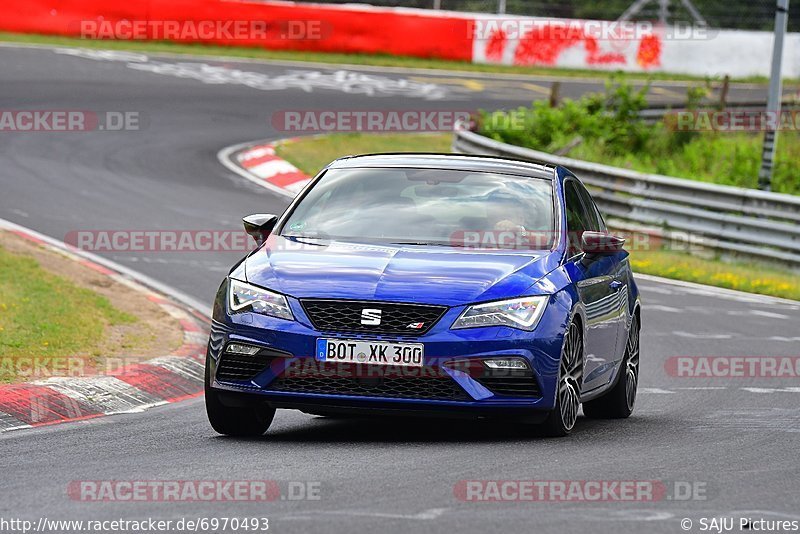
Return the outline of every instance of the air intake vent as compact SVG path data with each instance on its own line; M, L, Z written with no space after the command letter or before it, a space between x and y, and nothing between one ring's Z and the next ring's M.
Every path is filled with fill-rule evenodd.
M284 359L291 356L291 354L271 349L263 349L254 355L233 354L223 353L217 369L216 378L219 381L250 381L270 365L275 358L280 358Z
M417 399L427 399L467 401L472 399L453 379L434 368L422 368L419 376L380 376L362 366L355 365L346 367L323 364L323 368L316 371L297 370L278 377L264 389L275 391L322 394Z
M541 393L536 379L529 370L487 370L485 376L475 379L483 385L497 395L520 397L540 397Z

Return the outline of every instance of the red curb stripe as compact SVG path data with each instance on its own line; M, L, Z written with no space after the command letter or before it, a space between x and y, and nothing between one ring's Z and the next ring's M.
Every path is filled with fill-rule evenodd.
M176 356L180 356L191 357L195 359L200 355L205 355L206 346L205 345L190 343L186 343L174 351L173 351L172 355Z
M46 243L45 241L34 236L26 233L20 230L9 230L18 236L30 241L40 244L45 245Z
M189 395L195 394L202 389L202 382L188 379L163 367L152 365L140 364L129 367L124 373L115 376L118 378L154 397L167 401L174 401Z
M170 303L168 300L157 295L153 294L149 294L145 297L152 302L159 304Z
M0 410L16 419L33 426L97 416L102 414L94 409L48 387L29 384L22 384L0 388Z
M18 384L0 385L0 432L13 428L29 425L35 427L96 418L106 415L101 408L78 400L51 387L26 383ZM159 400L174 402L197 397L203 393L203 379L187 377L156 365L139 364L112 376L141 391L140 395L151 397L153 403ZM203 313L175 302L168 298L148 291L144 294L150 301L160 304L169 304L184 309L193 319L178 320L183 333L207 333L205 325L210 320ZM198 362L204 361L206 348L203 343L190 342L182 344L173 354ZM85 258L74 258L77 262L106 276L113 276L120 273ZM28 241L47 247L61 248L22 230L9 229L10 232ZM72 246L63 243L64 250L79 250Z
M203 330L193 321L185 319L180 319L179 322L184 331L193 332L202 332Z
M272 161L281 160L281 158L275 155L269 154L244 160L241 162L242 166L248 169L264 163Z
M258 156L254 155L259 152L270 153L274 152L276 146L272 144L266 144L264 145L260 145L252 146L242 152L238 156L238 160L241 162Z
M203 395L204 391L201 390L194 393L188 394L181 397L177 397L169 400L170 403L180 402L184 400L187 400L199 397Z
M98 412L93 414L78 417L63 419L56 420L33 424L30 426L37 427L48 426L60 424L68 422L75 422L94 419L106 416L107 414Z
M258 151L267 150L275 150L275 144L271 143L259 145L252 146L242 153L244 158L248 157L248 155Z
M304 173L297 171L299 172L286 173L278 174L271 177L266 180L271 183L280 187L285 187L292 184L309 178L309 176Z
M204 325L210 323L210 318L198 311L190 308L185 309L197 319ZM203 326L203 332L208 332L208 328Z
M113 275L117 273L107 268L95 263L88 260L79 260L79 263L85 266L102 274L107 275Z

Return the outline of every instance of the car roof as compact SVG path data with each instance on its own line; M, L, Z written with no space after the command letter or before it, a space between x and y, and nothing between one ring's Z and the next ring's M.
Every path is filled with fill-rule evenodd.
M554 179L556 166L522 160L489 156L440 153L381 153L350 156L345 156L334 161L327 167L331 169L352 168L373 168L398 167L465 170L479 172L493 172L526 176L549 179Z

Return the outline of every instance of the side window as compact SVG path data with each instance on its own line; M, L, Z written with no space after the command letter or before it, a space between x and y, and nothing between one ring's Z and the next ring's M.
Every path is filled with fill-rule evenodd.
M581 249L581 239L583 232L591 228L590 218L584 207L578 190L574 181L568 180L564 184L569 252L570 257L579 253Z
M580 184L576 183L576 186L585 206L588 211L589 223L587 230L602 232L607 230L602 217L594 201L586 189Z

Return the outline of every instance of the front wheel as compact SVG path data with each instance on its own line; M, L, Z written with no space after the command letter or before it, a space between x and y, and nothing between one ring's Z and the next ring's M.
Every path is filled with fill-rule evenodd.
M616 385L607 393L597 399L584 403L583 407L584 413L587 417L597 419L619 419L629 417L633 411L637 394L639 373L640 350L639 341L640 336L638 319L635 315L632 319L625 354Z
M562 437L568 435L576 424L580 403L580 397L583 378L584 360L584 348L582 331L576 323L571 322L565 337L559 372L558 387L556 394L556 406L549 414L541 428L544 435L552 437Z
M218 392L210 388L210 367L207 359L205 375L205 400L207 416L212 427L218 434L241 437L255 437L263 435L269 428L273 420L276 410L263 403L259 403L240 407L227 406L221 402Z

